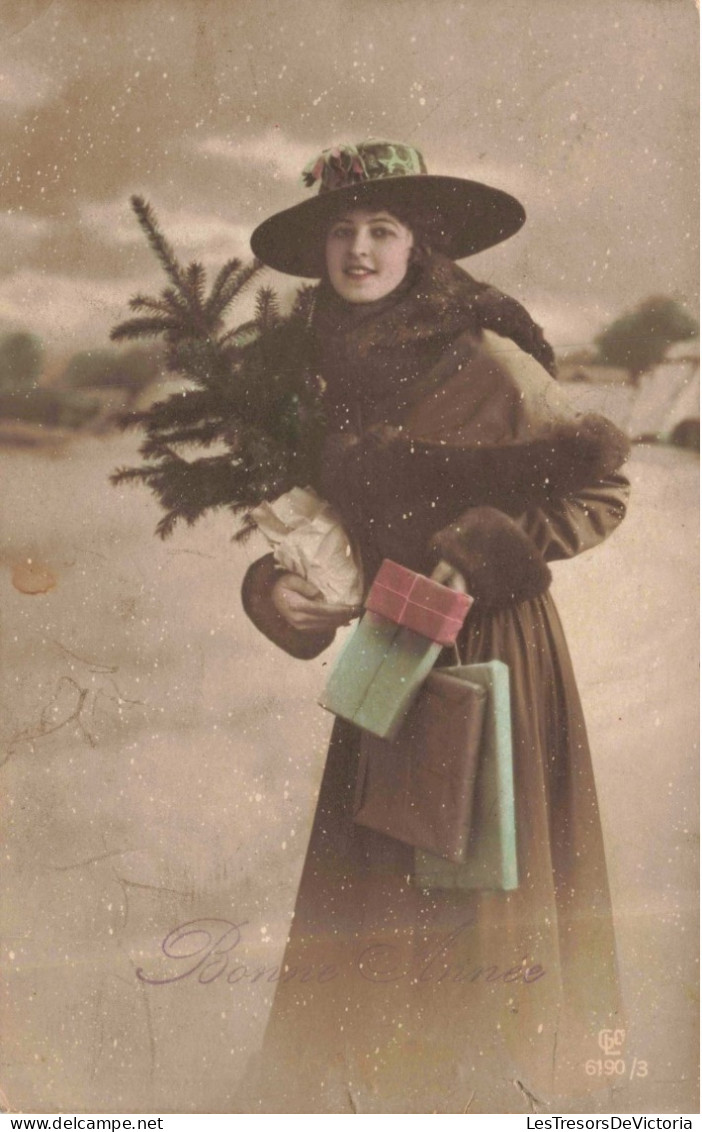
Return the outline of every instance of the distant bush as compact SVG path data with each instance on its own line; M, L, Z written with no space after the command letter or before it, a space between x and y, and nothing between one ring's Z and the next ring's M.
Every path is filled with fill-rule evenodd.
M37 387L42 372L43 358L43 350L40 339L29 332L20 331L0 336L0 392L32 389Z
M0 419L19 421L69 429L79 428L95 417L100 412L101 406L99 398L86 396L76 392L38 388L33 388L25 392L15 391L0 391Z
M96 389L126 389L132 398L156 379L160 368L160 359L157 353L137 347L124 351L108 349L94 349L81 352L73 356L69 361L62 375L61 384L66 387L77 389L91 388Z
M693 338L699 335L699 323L675 300L664 295L651 297L643 301L632 311L625 313L605 329L595 338L599 361L628 370L632 382L636 384L641 375L662 360L668 348L672 343Z
M698 452L700 451L700 421L696 418L685 418L676 425L670 436L670 443L674 445L686 448Z

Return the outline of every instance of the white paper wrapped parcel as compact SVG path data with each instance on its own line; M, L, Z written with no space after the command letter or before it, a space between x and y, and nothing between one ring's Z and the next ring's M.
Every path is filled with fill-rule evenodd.
M355 552L335 510L312 489L296 487L271 503L265 502L251 512L251 516L272 547L276 562L286 570L296 573L315 585L329 602L359 606L363 598L363 580L361 567Z

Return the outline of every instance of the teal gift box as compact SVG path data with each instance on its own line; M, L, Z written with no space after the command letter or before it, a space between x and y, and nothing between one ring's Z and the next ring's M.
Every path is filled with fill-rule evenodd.
M433 667L443 647L453 643L472 603L471 598L385 559L365 600L366 611L337 658L319 703L324 708L383 738L394 738L416 694Z
M460 674L461 678L484 688L487 694L478 766L474 790L470 832L465 863L457 864L421 850L415 850L415 884L422 888L515 890L518 886L517 851L509 677L508 666L500 661L494 660L490 662L440 669L448 674Z

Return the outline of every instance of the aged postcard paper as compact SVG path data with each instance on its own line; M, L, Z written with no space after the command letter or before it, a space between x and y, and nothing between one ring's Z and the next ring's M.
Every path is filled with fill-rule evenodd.
M0 2L3 268L0 279L1 675L4 1017L0 1100L8 1113L684 1113L697 1111L697 499L699 436L697 285L697 7L685 0L31 0ZM318 706L329 675L356 627L356 609L383 557L470 593L475 602L444 665L504 662L511 692L510 764L512 811L479 812L484 838L514 836L514 859L479 878L357 822L362 731ZM349 589L328 546L309 542L327 513L301 495L282 518L303 532L277 571L262 532L234 543L240 520L227 508L319 484L350 533L367 581ZM405 634L396 667L374 716L450 639L429 595ZM120 431L119 417L167 402L143 455L144 427ZM325 603L298 572L304 559L333 587ZM143 484L109 477L145 463L161 472ZM247 282L251 235L264 267ZM155 529L169 510L176 522L163 539ZM114 343L112 327L141 318ZM351 696L358 666L341 683Z

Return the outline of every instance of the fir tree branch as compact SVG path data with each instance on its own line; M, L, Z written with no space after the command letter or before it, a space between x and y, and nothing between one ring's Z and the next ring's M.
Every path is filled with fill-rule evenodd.
M240 258L232 258L225 263L219 271L216 276L211 289L209 298L207 300L205 306L208 313L219 312L217 306L222 289L229 280L231 276L236 274L241 268L242 264Z
M146 459L158 457L164 449L164 445L171 449L177 446L200 445L206 449L221 438L221 422L214 421L203 424L195 424L189 428L185 427L179 429L175 428L156 437L149 435L142 443L139 450L141 455Z
M109 480L113 485L117 485L126 482L137 480L147 481L152 470L144 467L119 467L109 476Z
M174 312L181 316L185 315L187 317L190 313L190 309L184 297L177 291L173 288L167 287L162 292L162 297L164 301L171 305Z
M259 260L255 260L250 264L245 266L224 281L218 296L214 302L210 297L211 306L207 305L208 312L217 317L221 317L234 300L242 294L250 283L261 271L264 265Z
M128 304L131 310L137 311L146 310L151 312L164 314L171 317L174 313L173 307L163 299L156 299L139 294L129 300Z
M110 334L111 340L117 341L142 337L153 337L164 333L177 332L180 328L178 322L172 318L144 317L124 321L113 328Z
M133 195L130 199L140 225L146 234L148 240L167 274L177 289L181 291L183 279L182 272L179 266L173 249L161 232L150 205L138 195Z
M153 492L164 512L156 532L166 538L181 519L190 525L209 510L225 508L242 523L240 537L245 539L253 528L248 512L266 499L275 498L297 484L314 483L323 427L318 390L308 371L307 333L314 300L313 287L300 292L290 316L282 317L276 293L269 287L260 287L255 299L255 317L222 333L222 314L259 273L263 265L231 259L218 271L208 297L204 267L195 261L183 269L160 231L152 210L140 197L131 202L148 239L172 284L156 299L139 293L131 302L131 310L146 312L113 328L113 340L162 335L166 345L167 370L182 374L192 386L153 404L149 409L123 416L122 428L139 427L144 433L139 450L143 463L137 467L116 469L111 482L141 482ZM225 451L187 460L179 453L194 447L210 451L213 445L221 445Z
M173 511L168 511L159 521L156 527L156 534L163 540L169 537L173 532L179 517L177 512Z
M252 319L228 331L217 340L220 348L231 344L240 345L244 344L243 342L239 343L237 340L241 339L245 340L251 335L258 335L260 329L258 319Z
M298 290L295 297L293 308L291 314L292 319L300 319L307 328L310 324L314 311L317 299L317 288L312 285L303 285Z
M260 287L256 297L256 316L262 335L273 329L279 324L279 308L277 296L271 286Z
M239 529L233 536L233 541L244 545L259 528L250 513L246 513L241 520L241 525Z
M125 428L140 425L150 432L158 434L183 424L190 425L216 416L218 412L228 414L228 407L210 391L196 390L188 390L173 395L164 400L154 402L149 409L128 413L122 418Z
M142 198L135 195L130 200L138 220L166 273L171 280L177 292L183 299L196 328L202 332L205 328L202 323L202 306L198 299L197 280L197 273L193 276L189 271L183 271L179 264L173 249L161 232L151 206ZM204 272L200 265L191 265L191 268L196 266Z
M191 262L186 269L186 279L199 309L202 310L204 297L206 277L203 265L197 262Z

